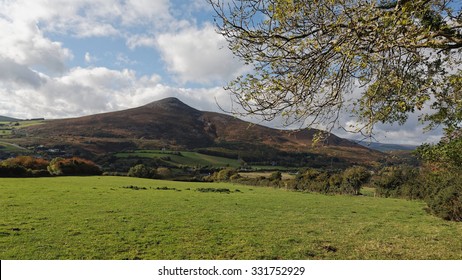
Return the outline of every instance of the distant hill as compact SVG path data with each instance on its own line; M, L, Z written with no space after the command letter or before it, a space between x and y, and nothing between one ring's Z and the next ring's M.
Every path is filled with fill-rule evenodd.
M375 142L359 141L358 144L368 148L383 152L396 151L411 151L415 150L418 146L412 145L394 144L390 144Z
M43 124L25 128L18 134L27 135L29 145L42 145L60 147L95 154L103 154L125 150L146 149L160 149L164 148L182 150L194 150L216 155L243 158L247 161L271 160L278 161L310 161L314 164L358 163L366 164L381 160L383 154L357 144L352 141L330 134L324 143L313 146L313 135L319 131L314 129L294 130L279 130L247 122L231 116L219 113L200 111L189 106L175 98L168 98L139 107L126 110L67 119L49 120ZM302 153L305 155L294 158Z
M9 122L16 121L20 121L20 119L13 118L5 116L0 116L0 121L3 122Z

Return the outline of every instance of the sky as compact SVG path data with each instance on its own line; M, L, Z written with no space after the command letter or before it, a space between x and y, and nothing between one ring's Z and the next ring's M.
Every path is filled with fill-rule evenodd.
M67 118L137 107L167 97L176 97L185 103L200 110L222 112L217 104L226 109L231 108L231 97L223 88L229 81L249 70L228 49L225 39L216 33L213 21L213 12L205 0L0 0L0 115L19 118ZM441 136L441 129L424 133L417 120L417 115L412 115L405 125L378 125L375 129L375 140L386 143L419 145L424 142L437 142ZM277 120L270 123L263 123L253 117L246 120L281 129L283 121ZM349 134L342 130L334 130L333 133L345 138L361 138L361 135ZM345 114L340 123L345 126L353 121Z

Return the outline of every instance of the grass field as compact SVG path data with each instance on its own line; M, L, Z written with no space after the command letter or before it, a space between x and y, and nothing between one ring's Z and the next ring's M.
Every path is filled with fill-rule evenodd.
M156 158L164 159L169 157L169 160L164 160L174 165L181 166L181 165L194 166L198 165L203 166L222 167L226 166L235 167L239 167L241 163L236 159L230 159L222 157L207 155L195 152L182 151L177 153L165 151L155 150L138 150L140 151L129 152L125 152L117 153L116 156L121 158L126 157Z
M45 122L42 120L21 120L19 121L0 121L0 137L4 136L8 136L12 134L12 129L18 129L26 127L41 124Z
M189 183L161 181L123 177L58 177L56 178L10 179L1 178L0 183L0 259L462 259L462 223L447 222L427 214L424 210L424 203L412 201L369 197L329 196L293 192L269 188L252 188L233 184ZM199 192L198 188L228 188L231 193L209 192Z
M0 141L0 151L15 152L19 152L24 153L31 152L24 148L17 145L2 141Z

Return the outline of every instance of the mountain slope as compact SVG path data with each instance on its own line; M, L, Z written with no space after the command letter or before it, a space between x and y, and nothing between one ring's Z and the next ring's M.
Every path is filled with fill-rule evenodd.
M358 163L372 162L380 159L382 154L345 139L340 138L331 134L322 145L312 146L313 135L318 131L313 129L308 129L293 131L279 130L246 122L231 116L218 113L198 111L175 98L167 98L137 108L76 118L48 121L44 124L23 129L23 133L36 142L52 146L58 144L97 154L119 151L125 149L156 148L183 149L205 149L239 150L242 155L259 153L260 157L270 158L272 153L309 153L332 157L341 158L349 162Z
M0 122L6 122L17 121L21 121L18 119L5 116L0 116Z
M375 142L360 141L357 143L368 148L376 150L383 152L396 151L413 151L419 146L415 145L395 144L391 144Z
M75 136L96 138L135 139L153 139L165 143L165 145L175 145L189 147L206 146L212 143L213 139L203 132L203 124L200 118L202 114L201 112L188 106L176 99L172 98L168 98L160 101L151 103L140 107L131 109L76 118L55 120L49 121L44 125L36 126L27 129L27 133L32 136L41 136L45 135L54 136Z

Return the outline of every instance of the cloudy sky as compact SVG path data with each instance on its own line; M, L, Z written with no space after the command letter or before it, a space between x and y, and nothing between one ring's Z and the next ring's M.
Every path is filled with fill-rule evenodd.
M226 108L230 103L230 97L223 89L224 84L247 70L227 49L225 40L216 33L213 23L213 12L204 0L0 0L0 115L21 118L33 118L37 117L54 118L72 117L124 109L138 106L167 97L177 97L188 104L200 110L219 111L217 103ZM376 130L376 140L389 143L416 144L438 141L440 135L439 130L423 134L415 116L404 126L378 126ZM357 137L339 130L333 132L341 136L352 138ZM272 122L269 126L278 127L278 122ZM346 124L350 121L345 117L342 123Z

